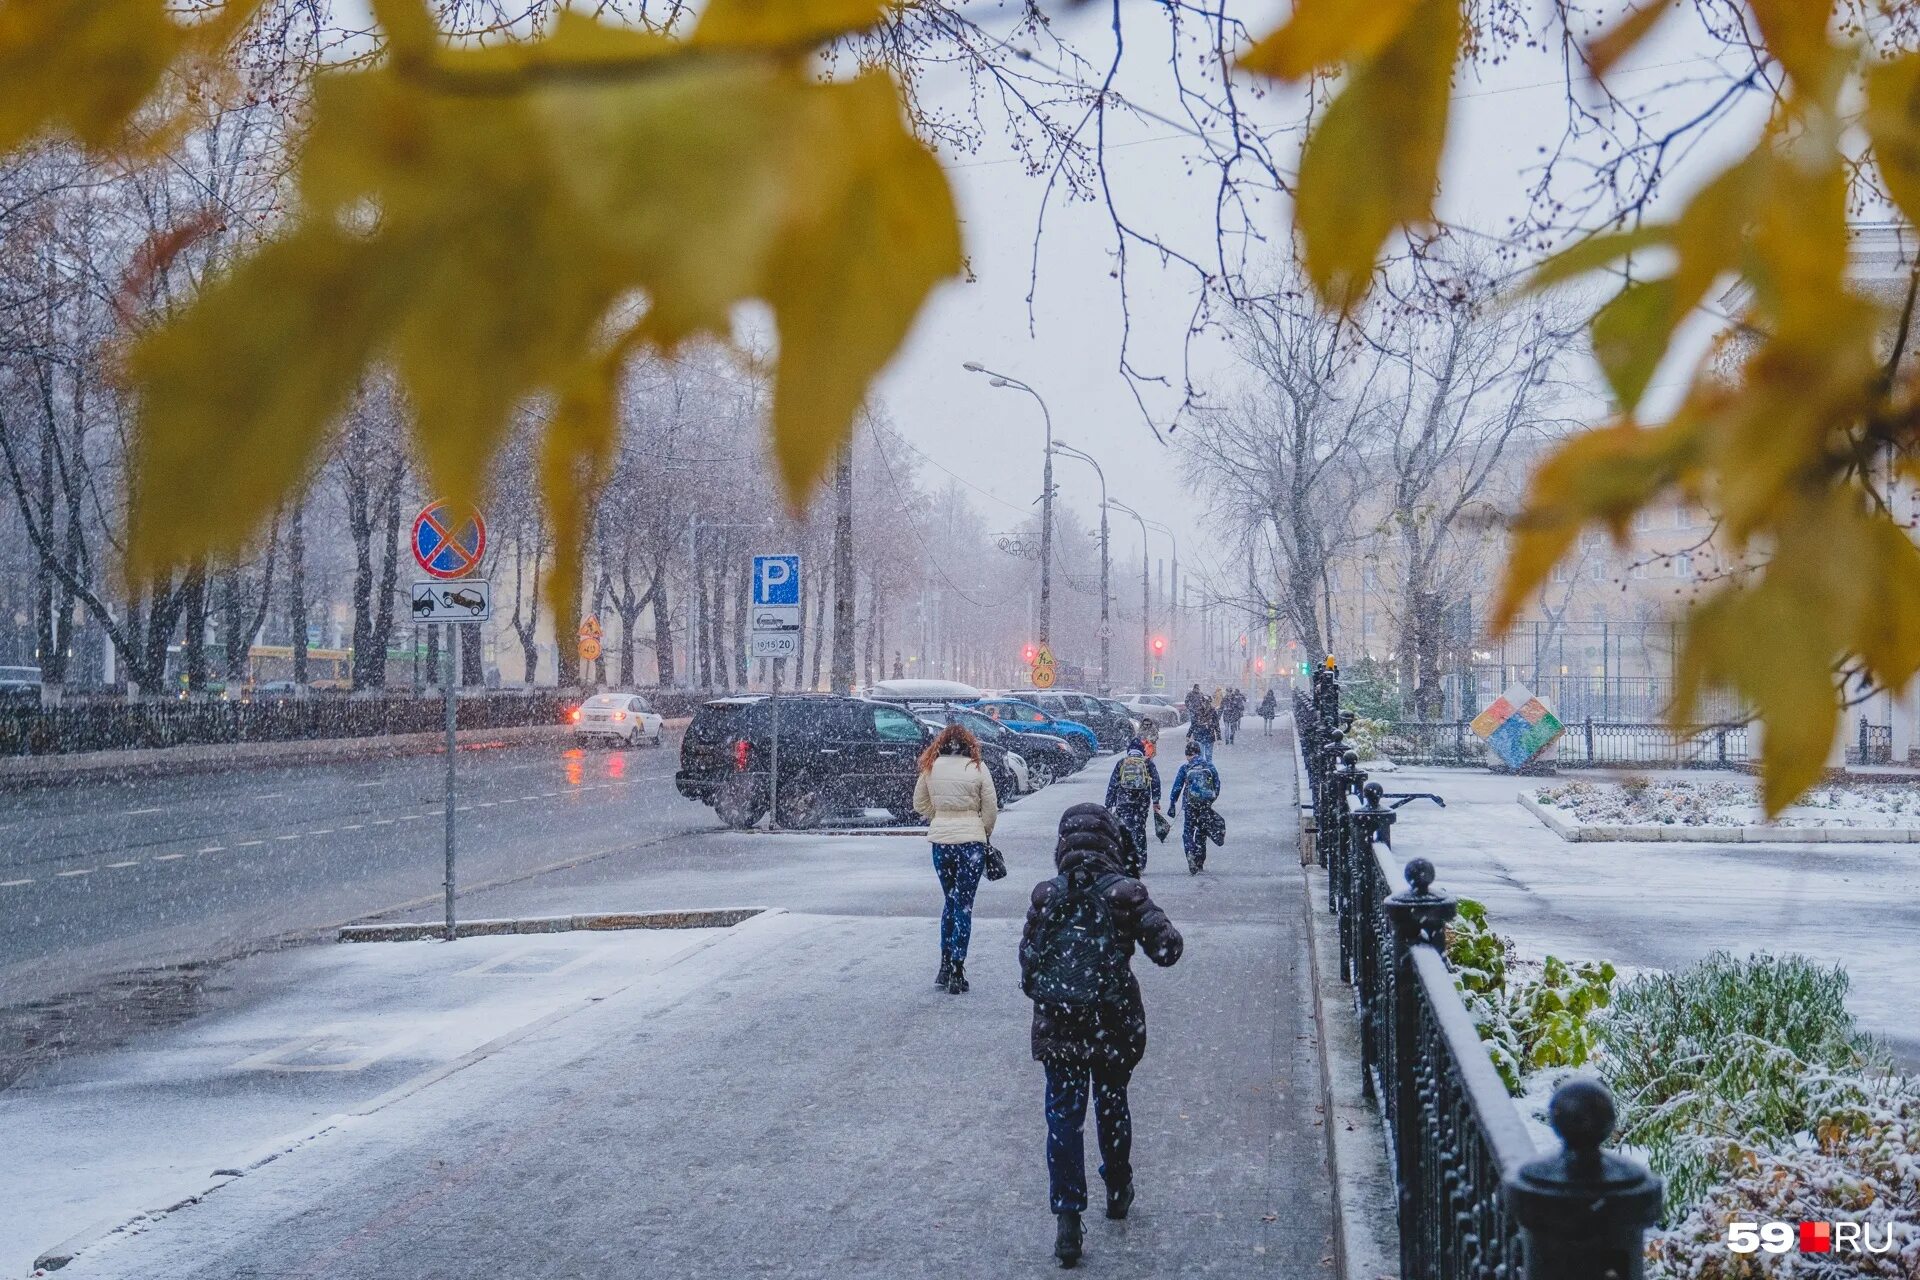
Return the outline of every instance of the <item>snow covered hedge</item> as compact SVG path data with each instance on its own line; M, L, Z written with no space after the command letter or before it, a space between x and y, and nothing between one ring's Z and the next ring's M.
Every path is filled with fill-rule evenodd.
M1536 789L1533 800L1576 823L1613 826L1673 825L1690 826L1748 826L1765 820L1752 780L1633 778L1620 781L1577 781ZM1775 825L1794 827L1920 827L1920 788L1906 783L1835 782L1817 786L1775 820Z

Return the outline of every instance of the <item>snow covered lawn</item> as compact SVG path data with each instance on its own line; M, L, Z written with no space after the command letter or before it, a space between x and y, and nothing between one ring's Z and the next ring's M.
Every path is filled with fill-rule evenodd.
M1908 781L1830 783L1821 785L1773 821L1766 821L1752 779L1745 776L1678 777L1657 775L1613 780L1573 781L1522 791L1519 800L1557 834L1567 840L1665 840L1800 843L1815 841L1920 842L1920 787Z

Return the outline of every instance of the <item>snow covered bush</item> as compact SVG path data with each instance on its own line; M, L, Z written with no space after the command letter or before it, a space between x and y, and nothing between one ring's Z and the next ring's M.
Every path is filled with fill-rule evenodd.
M1891 1077L1888 1054L1878 1042L1858 1031L1843 1002L1849 985L1845 971L1796 956L1754 956L1741 960L1721 951L1680 974L1648 974L1621 985L1597 1029L1605 1045L1600 1072L1616 1096L1620 1140L1640 1149L1667 1184L1669 1216L1689 1212L1710 1190L1752 1173L1752 1151L1789 1148L1809 1134L1836 1143L1869 1127L1873 1094Z
M1612 964L1587 962L1571 964L1549 955L1536 973L1514 963L1511 942L1490 928L1483 903L1463 898L1448 933L1445 955L1467 1009L1496 1068L1511 1094L1521 1094L1526 1073L1549 1068L1583 1066L1598 1046L1593 1014L1608 1005L1615 972Z
M1726 1179L1711 1187L1672 1227L1651 1237L1647 1253L1647 1280L1756 1280L1760 1277L1791 1276L1797 1280L1920 1279L1920 1089L1911 1078L1892 1076L1866 1080L1861 1107L1836 1124L1825 1124L1774 1147L1755 1147L1729 1142ZM1876 1244L1891 1229L1893 1250L1886 1253L1734 1254L1726 1248L1728 1222L1853 1221L1871 1226Z
M1754 783L1746 779L1688 779L1636 777L1618 781L1574 781L1533 791L1534 802L1554 809L1579 823L1609 825L1745 826L1765 821ZM1906 782L1868 783L1845 781L1818 785L1774 820L1780 826L1912 826L1920 824L1920 789Z

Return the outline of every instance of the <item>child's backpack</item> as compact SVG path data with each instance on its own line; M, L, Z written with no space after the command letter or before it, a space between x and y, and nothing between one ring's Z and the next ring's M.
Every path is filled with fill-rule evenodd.
M1184 796L1189 804L1209 805L1219 796L1220 781L1217 771L1203 760L1196 759L1188 768L1184 789Z
M1032 939L1022 943L1023 990L1034 1001L1090 1013L1094 1008L1122 1003L1126 995L1127 955L1121 941L1105 891L1113 876L1057 876Z
M1135 755L1130 753L1120 761L1118 768L1118 785L1122 791L1149 792L1152 786L1149 762L1144 755Z

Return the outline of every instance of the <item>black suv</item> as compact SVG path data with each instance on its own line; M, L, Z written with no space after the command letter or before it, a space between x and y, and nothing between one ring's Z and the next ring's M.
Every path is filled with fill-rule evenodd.
M696 709L683 741L676 787L683 796L712 805L723 822L735 827L753 827L769 810L775 712L778 716L778 826L810 828L833 814L856 814L868 808L885 809L899 822L919 821L912 807L918 757L933 735L926 725L902 707L858 698L801 694L730 697L707 702Z
M1062 690L1025 690L1012 692L1008 696L1032 703L1056 718L1070 720L1085 726L1093 732L1102 751L1122 751L1136 732L1131 718L1116 715L1092 695Z

